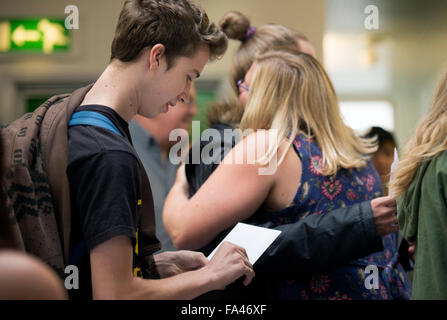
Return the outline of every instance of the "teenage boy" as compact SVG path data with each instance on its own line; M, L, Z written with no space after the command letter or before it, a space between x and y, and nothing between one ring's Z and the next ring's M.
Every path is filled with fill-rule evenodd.
M152 218L141 207L152 201L147 177L141 173L141 163L131 143L128 124L136 114L150 118L166 112L179 101L188 101L192 81L197 79L208 61L223 54L227 47L227 38L209 19L202 9L186 0L126 0L120 15L112 45L110 63L82 100L74 115L87 111L97 113L104 121L113 123L114 131L95 125L71 125L68 132L69 154L67 171L70 187L72 213L71 252L78 252L84 243L86 249L85 254L78 254L77 264L80 271L80 290L70 290L71 296L91 297L98 299L191 299L211 290L221 289L245 275L244 283L248 285L255 274L243 248L226 243L209 262L201 253L188 251L166 252L153 256L153 264L133 255L144 250L140 241L141 229L137 229L140 221ZM145 235L146 246L154 253L160 247L152 231ZM147 274L156 270L162 279L143 279L134 275ZM138 269L133 269L135 260L144 260L144 264L138 264Z

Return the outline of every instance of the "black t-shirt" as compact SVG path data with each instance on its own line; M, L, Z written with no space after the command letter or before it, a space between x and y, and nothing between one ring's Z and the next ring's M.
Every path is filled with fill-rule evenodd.
M79 270L79 290L73 289L69 290L70 299L92 299L89 251L96 246L119 235L129 236L135 246L138 216L138 208L141 197L141 183L140 168L137 155L131 143L127 122L123 119L112 109L104 106L95 105L79 106L75 111L94 111L100 113L110 119L122 134L121 136L107 129L95 126L83 125L68 127L68 143L69 151L67 173L70 187L71 205L71 210L70 263L77 266Z

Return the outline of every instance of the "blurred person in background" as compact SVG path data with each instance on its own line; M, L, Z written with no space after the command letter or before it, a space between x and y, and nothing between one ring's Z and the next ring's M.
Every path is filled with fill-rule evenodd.
M394 160L394 151L397 146L395 139L392 133L380 127L371 127L364 136L366 139L377 139L378 145L377 151L372 155L371 160L381 180L383 193L385 195L389 195L389 184L390 180L391 166ZM414 262L414 250L415 246L414 242L410 243L406 240L400 237L401 241L399 248L399 261L407 272L413 270ZM411 273L407 274L411 277Z
M365 138L372 138L376 137L378 144L378 148L376 152L372 155L371 160L374 166L378 173L382 183L383 193L384 195L388 195L388 185L389 183L391 166L394 160L394 150L397 146L393 135L391 132L387 131L380 127L371 127L365 135Z

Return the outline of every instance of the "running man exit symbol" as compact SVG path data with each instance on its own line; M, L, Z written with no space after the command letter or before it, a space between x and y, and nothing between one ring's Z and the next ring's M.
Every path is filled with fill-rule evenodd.
M41 19L29 19L15 20L13 19L0 21L0 52L39 51L48 54L58 51L68 51L70 42L69 31L64 26L64 20L59 20L43 18Z

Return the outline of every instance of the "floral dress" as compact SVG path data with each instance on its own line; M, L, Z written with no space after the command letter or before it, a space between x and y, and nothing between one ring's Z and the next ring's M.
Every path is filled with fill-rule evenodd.
M278 284L278 299L309 299L342 300L363 299L373 300L394 299L409 299L411 294L411 287L405 271L398 261L398 233L382 237L384 250L370 255L352 262L347 265L336 268L327 273L315 274L310 278L283 281ZM340 169L335 176L322 176L322 153L316 141L301 134L296 137L293 145L302 162L302 172L301 183L294 198L294 202L288 207L279 212L271 213L264 212L257 214L257 218L263 220L267 218L277 225L292 223L312 214L324 214L338 208L353 205L353 204L381 196L381 183L376 171L369 160L366 167L355 169ZM379 275L377 281L369 277L375 273ZM371 265L373 269L366 268Z

